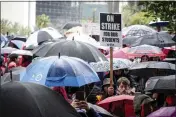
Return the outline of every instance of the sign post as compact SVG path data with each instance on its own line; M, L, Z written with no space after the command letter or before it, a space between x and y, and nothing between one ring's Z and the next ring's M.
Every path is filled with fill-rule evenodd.
M111 13L100 13L100 43L102 46L106 46L110 47L110 84L112 87L113 77L113 47L122 47L122 38L121 34L122 28L122 21L121 14Z

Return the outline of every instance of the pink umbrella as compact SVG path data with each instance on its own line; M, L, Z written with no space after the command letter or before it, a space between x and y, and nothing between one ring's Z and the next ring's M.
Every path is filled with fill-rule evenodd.
M129 57L133 58L138 57L143 57L141 56L146 55L150 57L165 57L166 56L160 48L155 46L147 45L142 45L134 47L133 47L129 49L127 53Z
M133 103L134 96L126 95L117 95L119 96L115 96L107 98L98 103L98 105L102 107L108 111L111 112L116 115L119 116L127 117L131 117L135 116L134 110Z
M125 53L127 52L129 48L127 46L126 48L122 48L113 52L113 58L118 58L129 59L128 55ZM105 57L110 58L110 54L109 54Z

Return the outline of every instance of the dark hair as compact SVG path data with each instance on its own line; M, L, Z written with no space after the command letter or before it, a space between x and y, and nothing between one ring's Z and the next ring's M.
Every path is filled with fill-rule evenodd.
M15 60L19 57L17 56L12 56L14 57L10 57L10 61L17 61Z
M122 83L122 84L126 85L130 85L130 81L125 77L120 77L122 78L119 78L117 82L118 86Z
M151 58L147 55L143 55L142 57L141 55L141 60L142 62L142 58L146 57L149 61L150 59Z

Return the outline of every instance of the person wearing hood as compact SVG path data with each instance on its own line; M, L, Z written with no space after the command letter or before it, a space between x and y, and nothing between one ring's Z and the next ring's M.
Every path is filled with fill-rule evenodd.
M133 101L134 103L134 109L136 116L137 117L145 117L154 111L154 107L155 101L150 97L148 95L142 94L143 95L139 95L135 96Z

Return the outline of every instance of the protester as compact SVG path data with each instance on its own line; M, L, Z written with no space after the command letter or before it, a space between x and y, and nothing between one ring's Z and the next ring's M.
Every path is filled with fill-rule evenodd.
M137 117L145 117L154 111L153 104L154 106L155 101L150 97L144 94L142 95L135 96L134 101L134 109L136 116Z
M18 66L18 55L14 54L15 55L11 55L9 58L9 63L8 61L9 65L8 63L8 69L10 69Z
M141 62L146 62L150 60L149 56L145 55L144 54L141 58Z
M115 95L114 87L113 87L114 88L110 87L110 78L105 78L103 82L102 91L102 95L101 100L102 100L108 97ZM112 85L114 86L114 84L112 81Z
M164 106L166 107L175 106L176 106L176 96L173 94L170 95L169 94L166 98Z
M22 58L22 62L21 66L23 67L27 67L32 61L32 56L23 56Z
M116 93L118 94L116 95L125 95L123 94L128 95L132 95L134 92L131 91L130 86L130 82L126 77L123 77L119 78L117 82L118 88Z

